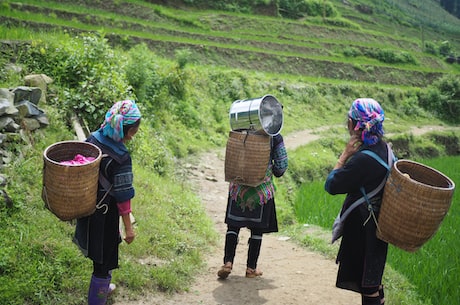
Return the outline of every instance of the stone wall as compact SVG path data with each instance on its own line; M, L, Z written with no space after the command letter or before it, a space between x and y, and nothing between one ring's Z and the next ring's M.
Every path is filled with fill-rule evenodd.
M39 106L40 103L46 103L46 95L47 85L53 81L50 78L42 74L40 75L29 75L25 77L25 85L12 88L0 88L0 170L14 159L20 157L13 154L12 150L7 148L10 145L14 145L21 142L25 143L29 142L27 135L31 132L49 125L48 117L45 113ZM0 172L0 197L8 207L12 204L11 200L4 190L7 180L4 174Z

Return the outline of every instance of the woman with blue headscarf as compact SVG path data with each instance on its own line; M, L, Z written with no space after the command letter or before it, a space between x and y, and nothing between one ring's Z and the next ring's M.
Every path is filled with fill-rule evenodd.
M130 154L124 144L133 138L138 131L141 120L141 114L135 102L130 100L116 102L105 115L105 119L99 130L92 133L86 141L98 146L104 155L100 165L98 193L96 210L94 214L77 220L74 242L78 245L83 254L93 260L93 270L88 295L88 305L101 305L105 304L109 293L116 287L110 283L112 270L118 268L118 261L119 245L122 241L119 230L120 215L124 226L125 235L124 240L129 244L134 240L135 236L130 217L131 213L131 200L135 194L133 184L132 162Z
M325 186L326 191L331 194L346 194L342 209L334 226L333 233L333 243L337 238L342 237L337 259L339 266L336 287L361 293L362 305L379 305L385 303L382 282L382 278L386 261L388 244L376 237L377 219L383 193L383 187L386 181L388 170L394 159L390 146L382 138L384 133L383 128L384 112L379 103L373 99L367 98L360 98L353 102L348 113L348 129L350 138L335 166L326 179Z

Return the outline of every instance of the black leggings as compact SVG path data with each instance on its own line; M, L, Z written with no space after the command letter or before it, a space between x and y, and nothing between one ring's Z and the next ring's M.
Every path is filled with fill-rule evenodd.
M253 228L249 228L251 232L251 236L248 241L248 246L247 267L249 268L256 269L262 241L263 232L261 229ZM239 227L228 226L226 235L225 246L224 265L226 262L230 262L233 264L234 259L238 242L238 238L240 230Z
M99 264L93 261L93 274L95 277L102 278L108 278L111 274L111 270L110 270L103 264Z

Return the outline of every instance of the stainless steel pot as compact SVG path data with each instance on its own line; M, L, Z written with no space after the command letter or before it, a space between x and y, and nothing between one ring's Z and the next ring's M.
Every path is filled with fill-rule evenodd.
M233 102L230 108L229 114L231 129L234 130L247 130L262 131L269 135L274 136L280 133L283 126L283 111L282 106L274 96L270 95L265 95L265 96L258 98L243 100L237 100Z

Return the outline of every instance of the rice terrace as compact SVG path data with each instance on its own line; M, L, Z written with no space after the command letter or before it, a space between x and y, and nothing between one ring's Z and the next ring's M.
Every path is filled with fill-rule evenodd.
M98 128L108 106L121 99L130 98L137 100L143 116L139 133L127 146L132 155L136 195L133 200L136 238L133 244L120 244L120 268L114 271L112 280L118 287L107 304L129 305L152 304L274 304L279 300L288 304L360 304L359 294L347 295L335 287L337 244L330 245L331 226L344 198L324 192L324 182L348 139L345 122L349 104L358 97L373 97L385 110L385 136L398 158L416 161L436 169L452 179L458 189L460 182L460 4L457 0L446 1L428 0L258 0L254 1L158 0L68 1L0 0L0 53L1 149L2 159L0 188L3 199L0 210L0 304L86 304L92 265L71 242L76 222L59 220L45 208L42 198L43 151L53 143L77 139L76 126L81 126L85 134ZM283 104L284 120L282 134L288 144L289 167L282 179L277 180L277 213L280 232L264 239L261 262L265 275L248 285L241 273L223 283L217 280L216 272L221 263L223 250L222 231L227 184L222 178L224 151L230 129L229 106L237 100L259 97L272 94ZM452 203L436 234L417 251L409 252L390 245L384 279L386 304L458 305L460 298L460 244L457 236L460 229L460 200L457 189L453 195ZM18 108L24 101L9 101L14 92L37 87L30 79L37 76L42 80L40 102L32 108L42 115L41 128L34 128ZM300 279L312 276L311 286L305 287ZM236 288L243 297L231 294Z

